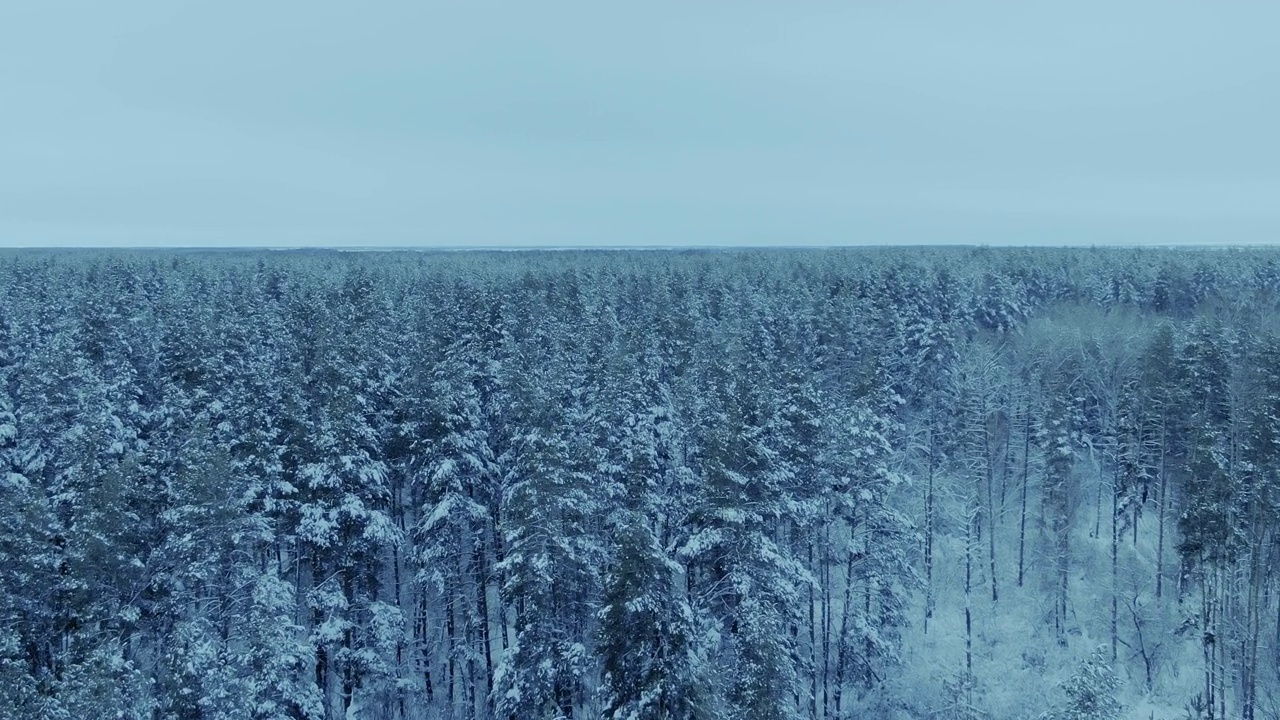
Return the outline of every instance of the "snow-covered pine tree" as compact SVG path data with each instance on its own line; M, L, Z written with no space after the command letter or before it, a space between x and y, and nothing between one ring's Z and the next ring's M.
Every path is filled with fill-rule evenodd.
M1066 699L1061 706L1043 716L1044 720L1117 720L1123 711L1123 706L1115 696L1122 684L1107 660L1109 650L1105 647L1099 647L1087 658L1081 662L1074 673L1061 687Z
M1076 400L1075 385L1078 379L1078 369L1070 358L1049 358L1044 369L1044 392L1047 398L1041 432L1045 462L1045 477L1043 483L1043 530L1053 571L1049 586L1053 604L1053 622L1058 644L1065 647L1067 643L1069 622L1069 579L1072 560L1071 533L1077 502L1075 472L1079 404Z
M607 528L610 539L611 561L604 571L598 650L603 668L602 705L608 720L666 720L716 717L705 672L706 658L695 617L683 587L684 567L674 559L659 537L672 503L668 494L680 490L681 476L687 473L670 394L660 380L660 359L650 356L644 365L636 358L619 370L626 373L610 414L619 416L605 470L612 483Z
M853 688L859 698L884 680L900 656L900 629L905 626L909 593L919 585L919 578L911 563L911 548L918 538L911 520L896 508L895 492L904 479L889 470L891 448L886 438L889 421L866 406L836 410L824 424L823 450L820 455L823 477L830 494L827 504L831 514L833 546L831 556L836 565L828 574L838 605L828 609L834 653L831 684L832 711L836 716L845 711L845 691Z
M1267 662L1262 657L1264 615L1271 579L1268 564L1280 515L1280 336L1271 334L1258 339L1251 363L1256 374L1253 390L1255 399L1251 412L1248 434L1242 454L1246 466L1241 491L1242 520L1246 527L1243 538L1247 555L1247 573L1240 668L1240 715L1246 720L1254 720L1259 714L1259 683L1265 683L1260 666ZM1280 621L1275 631L1280 635Z
M791 522L794 509L791 505L792 468L783 463L776 448L769 444L774 418L764 388L754 384L742 365L743 349L715 362L710 376L712 400L699 443L695 463L702 482L701 495L690 518L690 535L678 552L692 567L691 585L696 609L719 622L722 635L715 668L724 686L726 711L740 717L767 719L799 717L803 711L796 698L801 697L800 662L791 628L800 626L805 584L813 579L773 530Z
M525 366L525 382L519 402L520 429L502 485L504 558L496 569L506 578L501 593L513 612L514 638L495 673L495 713L502 718L573 718L586 690L584 682L594 665L585 641L591 636L593 600L599 597L597 569L606 555L594 529L599 513L598 487L590 475L596 464L574 438L592 435L591 409L580 392L568 384L569 370L564 358L551 354L542 373ZM534 347L553 348L550 336L535 337Z
M1224 687L1225 673L1220 656L1226 644L1222 616L1224 610L1225 572L1237 557L1240 547L1240 538L1235 521L1238 500L1233 440L1230 436L1231 411L1228 395L1230 369L1224 345L1226 339L1219 328L1199 322L1192 330L1181 353L1182 375L1189 380L1188 404L1190 412L1185 459L1185 479L1180 493L1181 509L1178 525L1180 539L1177 547L1183 566L1182 583L1193 583L1200 591L1200 612L1198 620L1204 661L1204 698L1210 719L1225 714L1226 696Z
M428 444L426 463L420 470L426 504L413 531L418 548L419 579L436 593L439 611L445 614L445 691L450 705L465 704L472 712L487 711L493 689L492 669L495 656L491 635L492 621L487 609L489 590L487 555L495 522L492 512L498 481L498 469L488 437L480 385L481 358L475 354L473 336L465 334L446 348L435 370L428 400L431 410L421 430L421 440ZM466 689L460 699L452 689Z

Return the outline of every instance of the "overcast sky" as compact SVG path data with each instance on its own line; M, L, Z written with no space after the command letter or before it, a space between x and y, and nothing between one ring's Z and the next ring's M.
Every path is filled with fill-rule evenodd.
M526 2L139 0L76 2L0 2L0 245L535 245L1244 243L1280 241L1280 2L875 2Z

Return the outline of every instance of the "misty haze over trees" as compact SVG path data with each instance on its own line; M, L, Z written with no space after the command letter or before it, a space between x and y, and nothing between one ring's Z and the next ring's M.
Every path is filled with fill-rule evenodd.
M0 255L0 718L486 719L491 718L1280 718L1280 250L924 249L465 253L199 252L10 252Z

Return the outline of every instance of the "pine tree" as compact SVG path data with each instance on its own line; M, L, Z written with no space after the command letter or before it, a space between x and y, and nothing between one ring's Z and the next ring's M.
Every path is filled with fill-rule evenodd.
M810 578L801 565L768 529L783 524L790 515L785 487L791 482L788 468L777 463L777 451L766 443L770 418L759 393L726 374L716 377L716 405L701 441L697 461L704 491L694 515L692 532L679 554L694 565L695 603L723 626L718 670L725 678L725 701L737 716L764 719L796 717L800 712L795 699L801 692L798 662L790 627L801 623L802 587Z
M1045 390L1048 400L1041 434L1045 461L1044 500L1045 527L1054 577L1052 585L1053 621L1059 645L1066 646L1068 629L1069 574L1072 557L1070 539L1074 510L1075 484L1074 473L1078 415L1073 388L1074 368L1067 362L1048 371Z
M504 574L503 596L514 612L515 637L495 673L495 707L499 717L538 718L573 718L591 663L582 631L591 627L589 603L598 595L596 569L603 563L604 551L592 529L599 508L587 460L571 438L590 424L587 418L572 415L583 408L571 399L571 392L554 377L533 383L522 406L525 427L514 450L513 463L503 481L504 537L506 555L496 569Z
M1079 665L1075 673L1061 687L1067 699L1061 708L1044 716L1048 720L1115 720L1121 716L1123 707L1114 695L1122 683L1106 660L1108 651L1105 647L1100 647Z
M613 560L604 573L598 650L603 668L604 714L612 720L649 720L712 717L711 690L702 672L706 662L705 649L699 643L697 622L681 584L684 568L661 543L660 534L669 507L664 496L678 487L679 475L685 474L669 392L662 386L658 368L634 367L615 403L622 420L610 444L617 448L615 461L606 466L616 485L609 493L615 506L607 521ZM660 365L660 360L651 359L650 365Z

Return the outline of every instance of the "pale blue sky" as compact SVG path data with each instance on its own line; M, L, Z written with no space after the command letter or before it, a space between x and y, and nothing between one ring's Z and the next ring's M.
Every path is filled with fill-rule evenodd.
M0 245L628 245L970 243L1008 244L1277 242L1280 236L1280 3L1272 2L756 2L407 2L118 0L114 2L0 2Z

